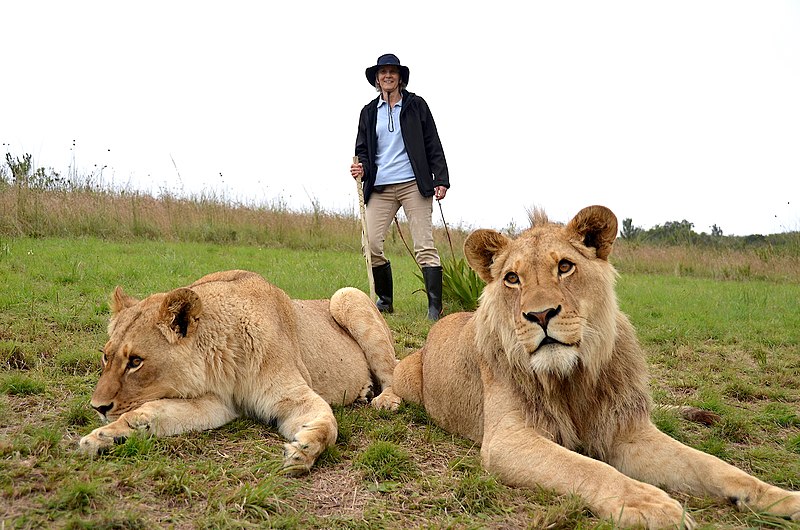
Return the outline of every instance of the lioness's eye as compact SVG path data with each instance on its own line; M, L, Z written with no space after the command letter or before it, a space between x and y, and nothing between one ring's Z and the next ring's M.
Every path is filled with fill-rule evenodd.
M562 259L558 265L558 270L560 275L564 275L570 273L574 268L574 264L566 259Z
M504 280L506 283L514 285L519 283L519 278L517 274L513 272L510 272L505 275Z
M139 367L142 363L143 361L140 357L134 356L133 356L129 358L127 367L130 369Z

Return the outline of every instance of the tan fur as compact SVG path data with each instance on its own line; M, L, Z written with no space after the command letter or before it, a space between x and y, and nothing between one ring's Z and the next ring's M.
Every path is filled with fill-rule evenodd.
M366 399L374 382L383 391L371 401L374 407L396 409L401 402L391 389L395 359L391 332L369 297L355 288L339 289L330 300L294 300L253 272L225 271L204 276L188 287L150 296L140 301L127 295L118 286L111 299L112 317L108 327L109 339L104 348L103 370L90 403L110 423L91 432L80 441L80 449L93 455L139 429L160 436L218 427L244 414L275 424L286 439L284 470L293 474L307 472L321 452L336 441L337 425L330 404L346 404Z
M617 219L606 207L591 206L578 213L566 226L549 222L540 210L532 213L533 227L514 240L488 229L472 233L465 243L465 254L472 268L487 282L477 312L449 315L434 325L423 348L401 361L395 371L395 391L404 399L423 404L430 416L442 427L480 443L483 465L510 486L541 487L582 496L597 516L614 520L617 525L653 528L696 525L680 504L659 487L731 500L741 509L761 510L800 521L800 494L771 486L712 456L683 445L659 431L650 420L651 404L645 360L630 322L618 307L614 288L616 273L607 259L617 234Z

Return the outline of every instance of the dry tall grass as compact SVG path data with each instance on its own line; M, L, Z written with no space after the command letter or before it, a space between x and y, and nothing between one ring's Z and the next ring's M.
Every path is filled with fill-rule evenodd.
M673 246L658 246L628 243L624 240L618 240L611 259L619 271L625 273L638 273L710 278L721 280L761 279L778 282L800 282L800 237L798 244L792 248L777 249L767 246L755 246L751 248L737 249L687 245Z
M155 197L136 191L116 191L81 188L66 190L51 190L27 187L0 182L0 237L72 237L91 236L115 240L148 239L171 241L191 241L310 249L327 248L359 252L361 225L355 213L329 212L317 204L305 211L293 211L281 206L253 206L229 203L213 197L202 196L183 198L166 195ZM683 245L674 246L635 244L620 239L612 256L613 263L623 273L652 273L713 278L722 280L759 279L782 282L800 282L800 232L796 244L778 249L762 245L738 249ZM387 240L387 252L398 256L407 254L403 237L411 246L410 231L402 221L399 230L395 227ZM468 233L464 228L449 226L449 233L456 258L463 257L463 243ZM444 258L450 258L450 243L444 227L438 226L434 231L438 248Z
M327 248L359 251L362 224L354 214L328 211L318 206L304 211L293 211L281 206L251 206L229 203L210 197L179 198L167 195L156 198L137 191L47 190L0 184L0 234L12 237L70 237L91 236L119 240L143 238L170 241L195 241L227 244L231 243L298 248ZM396 228L386 243L392 252L406 252L401 235L411 244L409 228L402 221L399 235ZM460 229L450 230L456 250L461 248L465 235ZM444 228L437 228L437 240L448 243Z

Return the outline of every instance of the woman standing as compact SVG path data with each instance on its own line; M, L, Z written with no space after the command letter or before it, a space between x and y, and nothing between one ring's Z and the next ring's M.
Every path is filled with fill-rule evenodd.
M379 91L379 96L364 107L360 114L355 150L359 163L351 165L351 175L355 178L362 177L368 235L378 309L383 312L393 312L393 284L391 266L384 254L385 237L398 210L402 206L410 226L416 260L422 271L428 299L428 319L437 321L442 313L442 270L438 253L434 244L432 226L432 199L444 199L450 185L447 166L443 150L430 109L424 99L405 89L409 78L409 70L394 54L386 54L379 57L375 65L365 70L367 81Z

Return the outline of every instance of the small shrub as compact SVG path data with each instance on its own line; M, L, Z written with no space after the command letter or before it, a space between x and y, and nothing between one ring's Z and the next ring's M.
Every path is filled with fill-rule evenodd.
M459 306L466 311L474 311L477 307L479 297L485 285L484 281L469 266L464 258L458 259L453 258L441 261L442 271L442 293L443 299ZM420 271L416 273L416 277L424 284L424 279Z
M379 441L370 445L355 461L356 467L362 469L366 479L379 481L408 479L416 475L416 468L407 452L395 444L384 441Z
M442 261L443 285L443 297L461 305L466 311L474 311L477 307L478 299L482 291L485 286L485 282L480 278L474 270L470 268L465 259L462 258L458 260L453 259Z

